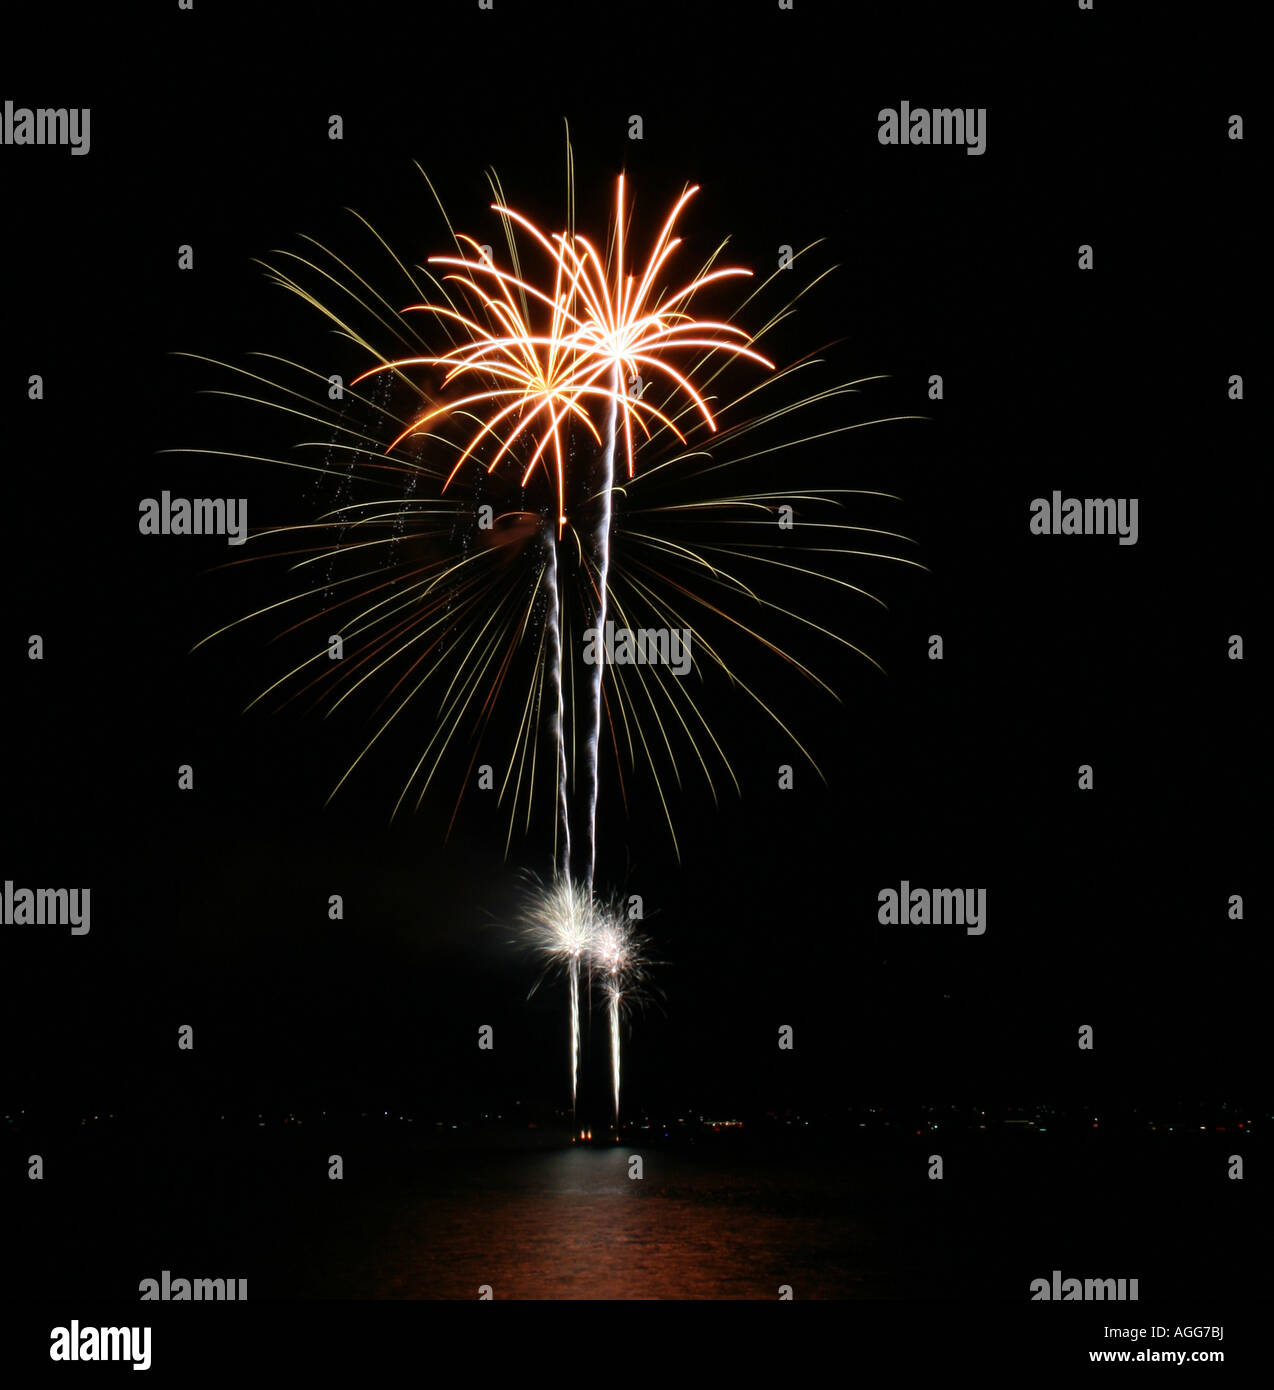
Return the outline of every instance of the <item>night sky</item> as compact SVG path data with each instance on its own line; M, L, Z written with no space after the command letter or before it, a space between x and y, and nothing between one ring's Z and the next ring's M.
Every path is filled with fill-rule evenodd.
M309 234L355 259L368 244L344 208L358 209L404 257L444 250L447 232L412 162L427 169L458 228L497 230L483 173L494 166L513 205L558 226L569 120L582 222L604 218L616 172L631 179L643 242L688 180L702 186L682 229L699 258L729 234L732 263L772 267L778 246L826 238L812 259L837 267L771 344L791 357L829 343L827 380L883 374L844 407L849 419L925 416L853 432L815 450L801 477L896 494L854 517L907 535L924 570L864 560L854 574L888 610L827 586L809 615L864 647L887 673L813 635L785 629L840 701L758 659L754 674L826 773L826 786L719 677L701 692L744 788L715 802L693 770L669 792L679 860L650 781L626 768L627 807L604 764L598 881L644 896L659 993L626 1039L626 1114L834 1115L868 1105L1267 1108L1264 917L1256 821L1265 707L1252 677L1265 510L1255 491L1255 143L1225 137L1256 91L1225 6L1209 6L1207 26L1160 35L1176 59L1152 63L1144 21L1064 4L1003 15L975 6L595 7L516 3L252 10L198 2L77 22L68 45L47 18L4 47L0 100L92 108L92 151L2 147L5 451L4 872L18 884L92 887L92 932L3 927L5 1106L68 1125L97 1110L198 1124L225 1111L406 1108L431 1119L565 1103L565 994L509 943L520 872L551 868L551 814L503 850L507 816L472 794L446 837L467 746L417 815L389 816L417 744L410 726L324 809L328 793L371 732L370 710L241 712L281 668L266 623L189 651L206 633L283 594L277 567L218 568L241 556L217 538L139 536L138 503L147 496L248 496L252 526L306 520L313 503L287 471L164 449L285 450L304 428L199 392L227 378L178 352L242 363L257 350L323 364L325 326L253 263ZM901 103L986 108L987 153L880 145L877 112ZM878 924L878 892L911 885L986 889L987 933ZM1066 497L1139 498L1139 539L1031 536L1029 503L1057 489ZM587 1083L602 1087L600 1018ZM476 1050L478 1025L495 1026L495 1052ZM1233 373L1246 374L1247 401L1226 399ZM193 1055L174 1046L183 1023L196 1028ZM328 894L344 895L345 920L327 920ZM1230 634L1245 635L1245 661L1227 659Z

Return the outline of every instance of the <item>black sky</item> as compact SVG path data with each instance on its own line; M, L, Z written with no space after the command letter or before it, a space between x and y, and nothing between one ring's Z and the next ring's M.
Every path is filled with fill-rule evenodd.
M1251 403L1226 401L1227 376L1255 372L1249 299L1256 238L1249 147L1225 139L1225 119L1254 93L1244 69L1191 39L1190 64L1154 66L1134 21L1058 7L1023 31L998 16L925 7L726 7L645 6L624 15L499 1L497 16L458 4L395 14L305 5L268 18L212 6L110 17L110 65L82 26L69 52L45 33L6 46L0 100L92 107L92 152L0 148L7 331L0 342L6 465L4 879L93 888L93 932L3 928L5 1106L159 1108L395 1102L442 1110L509 1098L557 1101L564 1003L507 944L518 870L548 867L547 824L503 857L503 821L470 804L444 845L452 783L415 818L387 824L399 783L382 767L322 806L367 726L358 720L239 713L275 669L262 632L189 654L194 641L272 593L268 578L227 577L220 541L138 536L137 502L160 491L248 495L271 520L305 504L289 478L219 463L197 468L162 449L243 442L243 420L196 394L212 377L176 351L238 361L252 349L323 353L321 329L252 263L305 234L354 246L350 206L417 258L444 238L412 163L425 165L458 222L481 223L492 165L514 202L550 222L560 215L566 117L584 206L624 167L648 217L700 182L690 233L705 251L727 232L740 263L769 263L777 247L823 237L836 274L786 330L793 352L834 340L842 375L887 374L852 409L931 417L851 434L822 465L851 484L899 494L889 514L929 570L865 570L890 607L830 602L816 617L861 641L889 673L816 649L841 704L794 682L781 695L828 777L776 790L785 744L725 690L712 691L745 794L717 805L692 781L675 804L681 862L639 777L627 816L606 788L600 875L645 897L664 999L637 1020L627 1076L632 1106L777 1109L916 1099L958 1101L1250 1098L1261 1085L1257 759L1265 741L1251 665L1225 659L1229 633L1254 637L1263 518ZM901 102L987 108L987 154L879 146L876 111ZM987 888L987 935L877 926L876 895L900 883ZM1052 494L1139 498L1141 539L1030 537L1028 505ZM177 1066L175 1028L196 1025L196 1072ZM476 1054L478 1024L496 1026L496 1054ZM796 1028L796 1053L777 1053L778 1025ZM330 892L346 896L346 921L326 921ZM1075 1048L1080 1023L1097 1028L1096 1053ZM180 243L196 246L195 272L176 271ZM1245 894L1246 921L1226 920L1229 894ZM1096 791L1076 791L1079 764L1095 766ZM176 766L189 762L197 790L177 792ZM1075 269L1083 242L1095 246L1096 271ZM26 400L30 373L44 376L45 400ZM929 374L944 375L945 399L927 401ZM44 635L45 660L25 658L32 632ZM630 113L644 115L644 141L627 140Z

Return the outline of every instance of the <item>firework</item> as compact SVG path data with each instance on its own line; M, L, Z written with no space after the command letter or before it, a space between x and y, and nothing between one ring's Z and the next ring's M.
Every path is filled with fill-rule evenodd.
M684 193L660 234L639 284L625 269L624 178L619 176L613 233L614 261L612 273L587 238L558 232L552 240L522 214L497 202L491 210L525 229L553 259L553 286L549 292L500 267L471 236L458 237L477 257L430 256L428 264L458 268L443 279L461 286L494 321L494 329L444 303L411 304L403 312L426 312L462 326L467 340L442 355L408 356L382 362L354 378L354 386L375 375L421 367L445 368L442 389L476 374L484 383L478 392L447 399L423 412L389 444L390 452L410 436L427 435L438 417L484 406L491 410L449 471L444 489L489 438L498 445L486 468L492 473L523 437L534 446L524 464L524 486L551 445L556 475L558 536L567 524L563 429L578 422L602 445L588 408L599 397L611 413L605 453L613 465L616 414L622 407L629 476L634 472L633 422L649 436L648 416L686 440L672 418L627 386L641 381L641 367L663 373L692 399L710 430L715 428L710 408L688 378L665 359L671 349L723 350L772 368L774 364L747 347L748 334L733 324L697 319L673 305L686 303L713 280L752 273L738 266L705 273L669 295L656 276L681 240L670 235L681 210L698 189ZM545 321L537 333L528 306L534 302Z
M581 1035L579 987L581 964L598 977L606 1003L609 1028L614 1114L618 1122L620 1087L620 1023L628 1007L641 996L649 971L646 936L629 920L619 899L599 900L585 884L558 875L546 885L533 877L518 915L519 939L539 956L548 969L563 968L567 976L570 999L570 1050L572 1110L577 1104Z
M556 544L547 545L549 572L547 576L547 621L551 645L551 667L553 678L553 729L557 755L558 789L559 873L564 878L569 876L571 855L568 769L567 765L564 716L563 655L561 616L561 595Z
M594 909L596 916L589 949L590 965L600 974L602 990L606 999L609 1024L614 1120L618 1127L621 1079L620 1024L623 1009L647 976L646 938L630 921L616 901L605 905L596 904Z
M748 335L738 326L695 318L673 306L689 303L694 294L713 281L732 276L750 276L751 271L735 267L703 274L675 293L656 292L659 273L681 240L671 236L679 214L698 188L685 192L664 224L639 282L625 268L626 219L624 178L617 181L613 242L613 275L609 283L599 255L585 237L578 237L582 255L563 237L558 239L563 255L570 255L579 274L580 293L589 314L579 336L610 377L609 415L600 488L602 505L594 540L596 563L595 627L598 635L606 631L613 517L614 462L621 405L630 479L635 473L632 425L634 418L646 430L645 422L633 406L643 404L644 389L630 396L626 383L640 383L642 367L662 372L694 402L710 432L717 426L705 401L688 378L667 363L662 354L672 347L704 349L709 352L723 349L733 355L749 357L771 370L774 364L745 346ZM596 821L599 790L604 662L598 659L592 674L591 718L586 740L588 767L588 854L584 880L592 892L596 858ZM663 411L652 412L685 444L685 436ZM728 335L740 335L745 341L732 340Z
M888 494L804 484L792 469L846 433L884 420L844 422L845 399L871 378L825 384L817 354L778 367L755 348L829 272L818 273L767 318L757 312L776 269L725 317L696 317L695 297L751 271L716 267L722 242L693 277L669 280L678 221L698 188L689 186L672 207L640 270L630 270L630 212L621 175L607 234L594 240L575 230L572 173L566 229L549 235L511 207L492 174L493 209L506 235L507 261L469 235L452 235L455 252L409 268L373 230L400 289L376 272L358 273L330 250L278 253L271 280L324 315L343 346L321 371L263 353L261 371L232 366L241 388L214 394L267 406L318 432L287 456L188 449L302 470L330 493L315 520L256 532L301 580L296 591L237 620L296 614L279 638L319 637L251 705L276 696L281 706L309 694L331 712L359 693L379 692L375 730L331 794L424 697L419 750L393 809L422 801L443 764L463 746L471 751L451 823L476 767L508 811L507 855L518 819L529 832L540 783L551 785L555 807L554 879L533 889L519 918L523 937L569 981L571 1106L579 1097L581 961L598 974L608 1010L614 1116L620 1116L620 1021L643 987L646 942L615 905L594 893L603 737L607 733L625 802L624 764L650 772L674 848L680 853L666 781L697 765L715 799L720 767L738 791L739 781L697 691L712 673L758 705L817 771L813 756L743 672L760 650L835 695L770 629L771 622L795 626L872 660L770 587L777 577L880 602L849 573L874 562L917 564L858 537L908 543L899 532L846 520L846 507ZM600 638L612 612L626 629L694 631L693 683L658 665L575 667L570 634L591 622ZM498 729L509 739L509 757L478 759ZM527 239L548 273L523 269ZM586 825L582 844L570 834L577 799ZM799 545L776 535L800 513ZM755 333L733 321L757 315Z
M389 273L357 273L332 252L283 253L268 267L274 281L323 314L358 365L342 373L352 384L333 396L329 361L321 372L272 356L259 371L235 367L243 386L216 394L267 405L317 430L288 457L195 450L286 465L337 493L312 521L260 530L251 538L301 580L294 592L238 620L295 614L278 639L305 643L290 666L251 703L312 698L330 711L375 691L375 730L332 793L432 694L394 813L413 796L418 807L444 764L464 747L470 755L451 821L478 766L499 768L494 788L508 815L506 854L519 821L528 832L540 784L553 790L557 873L593 885L603 744L612 748L624 798L624 764L650 772L675 849L676 827L664 781L697 766L715 797L721 768L737 789L738 780L697 690L711 671L760 706L814 766L813 756L747 678L743 643L824 684L770 626L798 626L857 652L850 640L772 596L772 580L798 578L880 602L840 567L915 561L851 543L859 534L906 541L905 536L845 520L846 501L886 495L802 486L792 461L871 421L844 423L843 406L860 381L799 390L821 362L813 356L777 369L754 348L820 275L748 333L728 320L754 309L776 270L726 319L692 317L694 295L749 272L714 268L720 245L697 276L668 282L676 222L696 190L677 200L639 273L630 273L626 182L618 180L612 225L596 245L572 226L550 237L513 210L493 177L493 207L506 232L508 269L470 237L455 236L456 253L410 268L377 236ZM568 656L583 624L603 626L611 612L624 626L694 629L694 683L656 666L606 666L581 676ZM782 510L799 511L802 545L776 544L776 520ZM548 264L537 285L518 237ZM572 842L571 807L586 815L586 841ZM486 751L496 734L507 739L507 758ZM736 361L748 370L738 385L725 371ZM341 635L345 656L333 660L330 634ZM768 464L783 449L781 486ZM430 344L420 332L428 324L446 341ZM615 480L622 440L627 479Z
M590 892L566 878L558 877L546 886L535 882L526 897L520 917L522 939L548 963L566 967L570 995L570 1054L572 1111L577 1102L580 1041L579 975L581 962L590 957L598 922Z
M687 189L666 220L639 279L626 266L627 218L624 177L618 177L609 267L586 236L562 232L551 238L513 208L496 202L491 210L527 231L554 262L551 293L498 266L472 237L461 238L478 257L434 257L429 262L463 271L445 276L471 295L497 325L494 329L437 302L408 306L460 324L467 340L441 356L409 356L382 363L355 377L354 385L383 373L422 367L444 368L443 389L474 374L487 379L483 389L429 408L391 442L390 452L409 437L425 435L443 415L484 407L490 411L447 475L444 491L488 437L499 443L486 467L492 473L525 435L530 452L521 478L524 487L549 449L555 462L557 539L568 523L563 428L577 421L601 448L600 517L591 540L596 572L594 623L600 633L607 623L615 452L622 418L629 477L635 474L633 422L650 437L647 415L686 443L674 418L645 399L642 369L662 374L691 400L709 431L718 428L707 403L689 378L666 359L670 351L692 349L701 354L700 367L716 351L749 358L772 371L774 364L747 346L748 334L735 324L694 318L687 310L693 296L715 280L752 274L739 266L706 272L671 293L659 276L681 240L672 234L680 213L699 188ZM598 661L592 674L590 718L586 741L588 775L587 856L582 879L591 894L596 858L596 821L599 790L603 663ZM562 651L557 556L550 542L549 611L553 690L560 700ZM564 874L571 870L565 787L560 791ZM608 413L604 439L589 414L598 397ZM565 762L559 710L555 717L561 783ZM531 303L545 320L539 333L531 326Z

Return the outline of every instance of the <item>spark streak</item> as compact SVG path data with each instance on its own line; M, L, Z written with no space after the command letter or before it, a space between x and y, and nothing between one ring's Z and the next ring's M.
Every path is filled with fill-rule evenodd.
M565 964L570 992L570 1054L572 1111L577 1102L580 1046L579 970L581 962L592 950L597 921L590 895L568 878L557 877L548 887L536 883L524 902L519 918L523 939L548 962Z
M305 654L252 700L328 697L329 713L359 691L380 691L372 735L332 791L333 796L411 705L423 745L394 807L424 799L441 765L463 745L470 759L451 824L498 709L512 742L497 801L509 806L506 856L523 809L528 832L542 781L553 783L557 822L553 881L532 891L519 916L523 938L568 979L571 1107L578 1099L581 1046L580 962L599 971L609 1020L612 1104L618 1125L621 1095L621 1022L645 978L644 938L594 890L604 731L625 800L624 763L649 772L678 857L675 804L665 783L697 764L715 801L720 779L741 783L714 726L708 676L755 703L816 770L815 759L751 681L748 658L761 651L835 696L802 658L770 635L769 620L791 623L876 664L840 631L766 582L833 584L839 597L883 601L835 571L831 558L924 567L880 548L850 549L857 535L907 542L898 532L845 520L847 500L898 501L887 493L817 486L792 474L795 451L831 456L844 434L884 420L843 421L843 399L872 378L805 387L824 360L812 353L779 369L755 347L826 274L817 274L753 334L734 322L780 273L774 270L724 319L695 317L696 295L752 272L716 264L724 243L683 283L667 274L682 238L673 233L698 186L684 188L639 269L628 270L631 242L625 177L616 179L614 211L604 239L575 231L573 172L568 175L568 229L549 235L511 207L492 174L489 178L510 251L507 269L473 237L451 233L455 252L410 269L364 221L410 287L399 295L308 238L329 261L282 251L271 280L321 313L353 356L312 369L266 353L261 371L231 366L239 389L215 394L267 406L316 430L292 455L177 449L303 470L338 493L316 519L257 532L303 581L296 591L237 620L295 613L281 635L318 633ZM693 684L655 665L611 668L600 658L585 681L568 655L573 625L591 616L603 634L611 611L625 627L694 630ZM586 863L574 866L571 819L574 796L586 804ZM523 266L518 234L549 259L547 275ZM740 384L721 375L736 364L768 373ZM621 431L627 478L615 486ZM574 785L581 727L584 787ZM800 511L800 543L782 536ZM355 484L372 490L371 500L348 500ZM329 633L340 634L344 655L334 660Z
M590 944L590 958L603 973L603 990L607 1001L610 1039L614 1125L619 1124L621 1077L620 1031L621 1010L625 1001L647 974L646 939L629 921L618 902L595 906L596 917Z
M589 816L588 861L585 878L586 889L592 895L596 857L596 819L599 790L600 747L602 712L602 682L605 665L601 655L601 636L606 630L611 539L614 457L616 442L616 402L612 399L606 451L604 457L602 487L602 516L597 529L597 544L599 557L597 618L598 652L593 674L592 723L588 740L589 768ZM619 368L617 364L613 370L617 382Z
M735 322L781 274L772 270L725 319L696 317L695 295L751 273L717 266L722 242L694 276L671 278L678 221L698 190L687 186L632 269L627 180L618 177L606 235L591 239L573 226L550 236L512 208L492 175L493 209L505 227L509 260L453 233L455 251L410 268L361 217L388 260L384 272L358 271L313 240L304 255L280 251L266 266L272 281L324 316L346 352L317 370L262 352L263 368L216 364L238 375L221 397L265 406L314 431L281 458L264 448L171 451L299 469L337 494L316 517L254 532L266 553L236 563L283 560L301 583L218 630L289 614L275 638L302 645L248 706L311 698L333 712L357 695L371 697L374 728L332 792L409 728L416 730L395 809L421 804L445 765L466 761L450 823L481 765L496 768L497 802L507 815L506 855L519 821L529 833L542 787L554 795L554 868L593 891L598 859L598 814L612 749L619 793L628 803L625 764L649 775L674 849L679 853L674 791L689 768L701 773L714 800L722 783L741 786L713 713L722 688L756 704L817 772L815 759L753 676L750 658L761 654L831 691L774 625L794 626L871 661L835 623L818 622L794 586L835 585L835 597L884 603L836 566L917 565L883 547L908 538L845 515L847 505L888 506L892 495L817 484L792 472L797 461L831 467L845 434L881 420L844 421L844 402L864 381L828 382L814 353L778 369L756 346L829 271L818 273L750 333ZM613 616L627 627L694 631L693 683L656 666L582 668L570 655L583 625ZM328 373L337 366L350 384L334 398ZM341 634L344 658L332 659L331 633ZM851 549L853 536L872 536L872 548Z
M548 565L547 584L548 623L551 645L550 657L554 703L553 725L557 756L558 786L558 832L561 838L556 850L560 876L569 877L571 856L569 790L564 721L563 664L563 644L561 622L561 593L558 562L558 544L550 536L547 540Z

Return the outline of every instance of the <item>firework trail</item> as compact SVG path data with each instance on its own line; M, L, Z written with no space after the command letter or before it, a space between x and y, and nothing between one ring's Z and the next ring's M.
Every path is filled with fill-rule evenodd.
M697 764L715 801L720 767L738 792L740 781L693 686L658 665L605 668L605 625L694 631L697 684L710 672L754 702L822 777L811 753L746 677L758 647L837 698L826 683L765 630L773 614L877 663L767 582L790 575L886 606L822 557L924 566L896 555L850 547L849 536L908 537L844 520L845 499L897 497L801 480L788 468L792 452L886 420L844 421L843 399L872 377L826 384L813 352L781 368L753 350L828 273L822 270L749 333L734 322L781 273L775 269L722 321L695 317L690 302L704 286L751 271L715 268L724 241L681 286L667 274L677 220L698 186L681 193L640 270L627 271L625 179L620 175L602 254L575 228L573 172L568 179L568 230L548 236L509 206L493 173L489 178L508 244L507 270L482 242L454 231L431 184L457 252L410 268L360 216L409 287L398 298L374 272L365 277L322 245L265 266L273 282L321 313L342 341L347 387L334 398L329 374L264 352L261 370L216 363L237 374L236 389L212 393L270 408L319 430L286 457L205 449L169 450L301 469L338 490L331 506L309 522L259 529L253 538L284 538L283 547L253 559L287 560L301 580L294 592L208 634L285 610L298 616L277 636L319 632L248 708L278 692L283 705L312 692L333 711L358 691L379 692L375 731L331 792L333 796L423 690L439 694L436 708L422 712L419 754L393 812L418 788L418 808L443 763L464 742L473 749L447 834L491 727L511 744L497 803L509 805L506 856L524 805L527 832L544 782L555 792L554 881L533 891L520 917L525 938L568 979L572 1107L577 1101L581 1047L580 962L599 971L608 1012L614 1113L618 1124L621 1074L620 1022L642 988L644 941L615 906L595 893L599 793L605 736L627 804L623 764L649 772L678 858L675 806L664 785ZM572 628L591 615L597 624L596 667L585 680L567 653ZM547 276L526 268L519 232L549 259ZM749 384L721 374L741 358L767 372ZM800 543L776 537L776 522L800 511ZM335 661L325 634L340 633L346 655ZM621 428L628 476L617 487ZM417 330L417 311L433 315L429 336ZM575 786L577 749L585 784ZM372 500L353 500L356 482Z
M646 938L630 923L618 902L613 900L605 905L594 903L595 924L590 938L589 961L603 973L602 987L606 998L609 1023L614 1121L618 1127L621 1078L620 1027L622 1007L630 1001L646 976Z
M566 967L570 996L570 1053L572 1110L577 1101L581 1027L579 997L580 962L590 957L598 920L590 895L578 884L559 876L546 886L533 879L519 916L522 939L550 965L561 964Z
M557 704L555 723L562 848L558 863L564 877L572 872L562 710L563 654L558 545L568 523L568 484L563 435L573 424L586 429L601 447L600 516L591 542L597 653L602 652L608 613L616 449L622 412L629 478L635 474L634 424L650 438L652 424L669 429L684 445L686 437L672 416L626 388L629 380L639 381L642 366L665 377L692 402L711 432L717 429L711 410L689 377L664 360L671 351L703 350L700 367L712 351L746 357L773 371L774 364L748 347L750 335L737 325L692 317L687 308L694 294L712 281L752 273L739 267L704 272L671 294L657 275L681 241L671 235L678 217L698 186L686 190L663 225L640 279L625 269L625 179L617 179L611 262L607 263L585 236L563 231L550 238L507 204L493 203L493 211L527 231L553 260L551 293L539 288L517 271L504 271L472 237L458 238L473 254L430 257L430 263L453 268L445 279L459 283L490 316L490 328L444 304L411 305L465 329L465 340L447 352L386 360L354 379L354 385L370 377L421 367L445 368L443 386L478 375L481 385L457 399L447 396L423 412L394 439L389 451L446 417L475 418L469 408L480 405L489 411L446 477L443 492L488 440L498 445L485 470L490 475L506 458L517 457L524 487L541 465L555 483L557 524L549 545L549 678ZM605 662L598 658L591 679L591 707L587 733L587 859L581 879L590 896L594 885ZM607 406L605 442L591 416L598 403Z
M571 1075L572 1113L576 1110L577 1099L580 1043L581 1034L579 1002L579 953L573 953L570 958L569 967L571 1050Z
M554 701L553 725L557 751L558 793L558 830L561 839L556 851L560 877L569 878L571 853L568 777L565 741L563 675L563 644L561 622L561 597L557 541L551 533L547 538L548 566L547 582L548 600L547 620L551 646L550 659Z
M607 992L609 1003L614 1119L617 1128L619 1119L620 1085L620 1060L619 1013L621 994L619 986L610 980L607 984Z
M586 890L592 896L596 857L596 818L598 798L602 705L602 692L604 639L608 608L608 590L613 502L614 460L617 432L617 397L612 397L606 449L604 454L602 488L602 516L597 529L598 567L597 639L595 650L597 658L593 674L592 721L588 739L589 771L589 804L588 861L585 878ZM614 390L618 391L618 366L613 369Z
M555 259L551 297L518 275L502 271L484 250L478 257L432 257L431 261L466 273L448 275L472 293L495 319L494 331L438 303L412 306L461 323L471 336L447 354L386 361L354 380L415 366L446 367L445 385L471 372L488 377L484 390L431 407L396 437L390 450L443 416L462 414L472 405L500 406L481 425L443 483L443 491L489 435L500 444L485 471L492 473L520 437L532 452L522 461L524 487L541 461L550 470L549 456L556 462L556 528L548 543L549 681L553 691L560 844L556 858L561 876L571 875L570 821L563 719L563 660L561 589L558 545L567 524L567 486L562 435L564 422L578 423L602 442L584 399L601 396L610 404L601 489L602 517L593 542L598 575L595 614L600 631L606 622L614 466L619 402L624 399L632 471L630 405L620 383L620 364L628 350L625 323L616 315L600 261L585 240L582 254L564 232L557 235L556 246L520 214L498 203L493 210L526 228ZM584 882L591 895L594 874L603 673L599 664L593 678L593 712L587 740L589 769L588 861ZM618 182L616 233L616 284L623 287L623 179ZM544 332L534 331L527 298L552 307ZM660 420L676 428L664 414L646 406ZM496 428L513 426L502 440ZM609 374L609 386L596 384ZM591 273L597 283L584 284Z
M605 238L591 243L568 216L567 230L548 236L511 208L492 175L492 204L508 238L508 259L453 231L455 253L409 267L362 217L387 263L363 274L317 242L265 265L273 282L322 314L340 341L348 386L333 398L327 373L263 352L258 368L214 364L237 374L234 388L211 394L268 408L317 430L282 457L212 448L167 451L300 469L341 491L320 516L254 531L266 552L232 564L286 561L299 583L197 643L256 619L291 614L274 639L290 643L285 668L248 706L312 699L332 712L355 697L371 700L374 730L331 794L417 714L415 742L394 814L412 798L418 808L446 762L466 757L448 834L481 753L506 769L494 790L507 815L506 855L519 820L529 831L541 788L554 794L556 874L594 892L601 765L612 750L625 803L624 763L650 774L675 852L680 853L667 781L700 770L715 801L720 776L741 785L699 689L712 674L761 709L818 773L813 756L750 679L749 660L761 650L836 697L832 689L766 629L777 618L872 660L774 583L826 584L884 607L876 595L836 573L840 561L924 566L876 548L850 549L849 536L908 537L845 519L846 498L894 498L793 476L792 452L834 448L837 436L885 420L844 420L843 404L863 381L827 382L815 353L779 368L752 349L831 271L823 270L746 331L731 320L759 307L757 295L784 276L775 269L722 322L694 316L690 300L700 288L749 271L716 268L723 241L685 281L669 276L677 219L698 188L683 191L644 258L628 271L626 182L621 175ZM580 618L695 633L695 685L656 665L615 666L579 676L568 652ZM776 532L780 512L800 521L796 545ZM758 379L721 378L733 363L766 369ZM345 656L333 659L327 633L342 635ZM487 752L493 738L507 740L501 761ZM621 431L628 476L618 478ZM428 340L418 310L432 315Z

